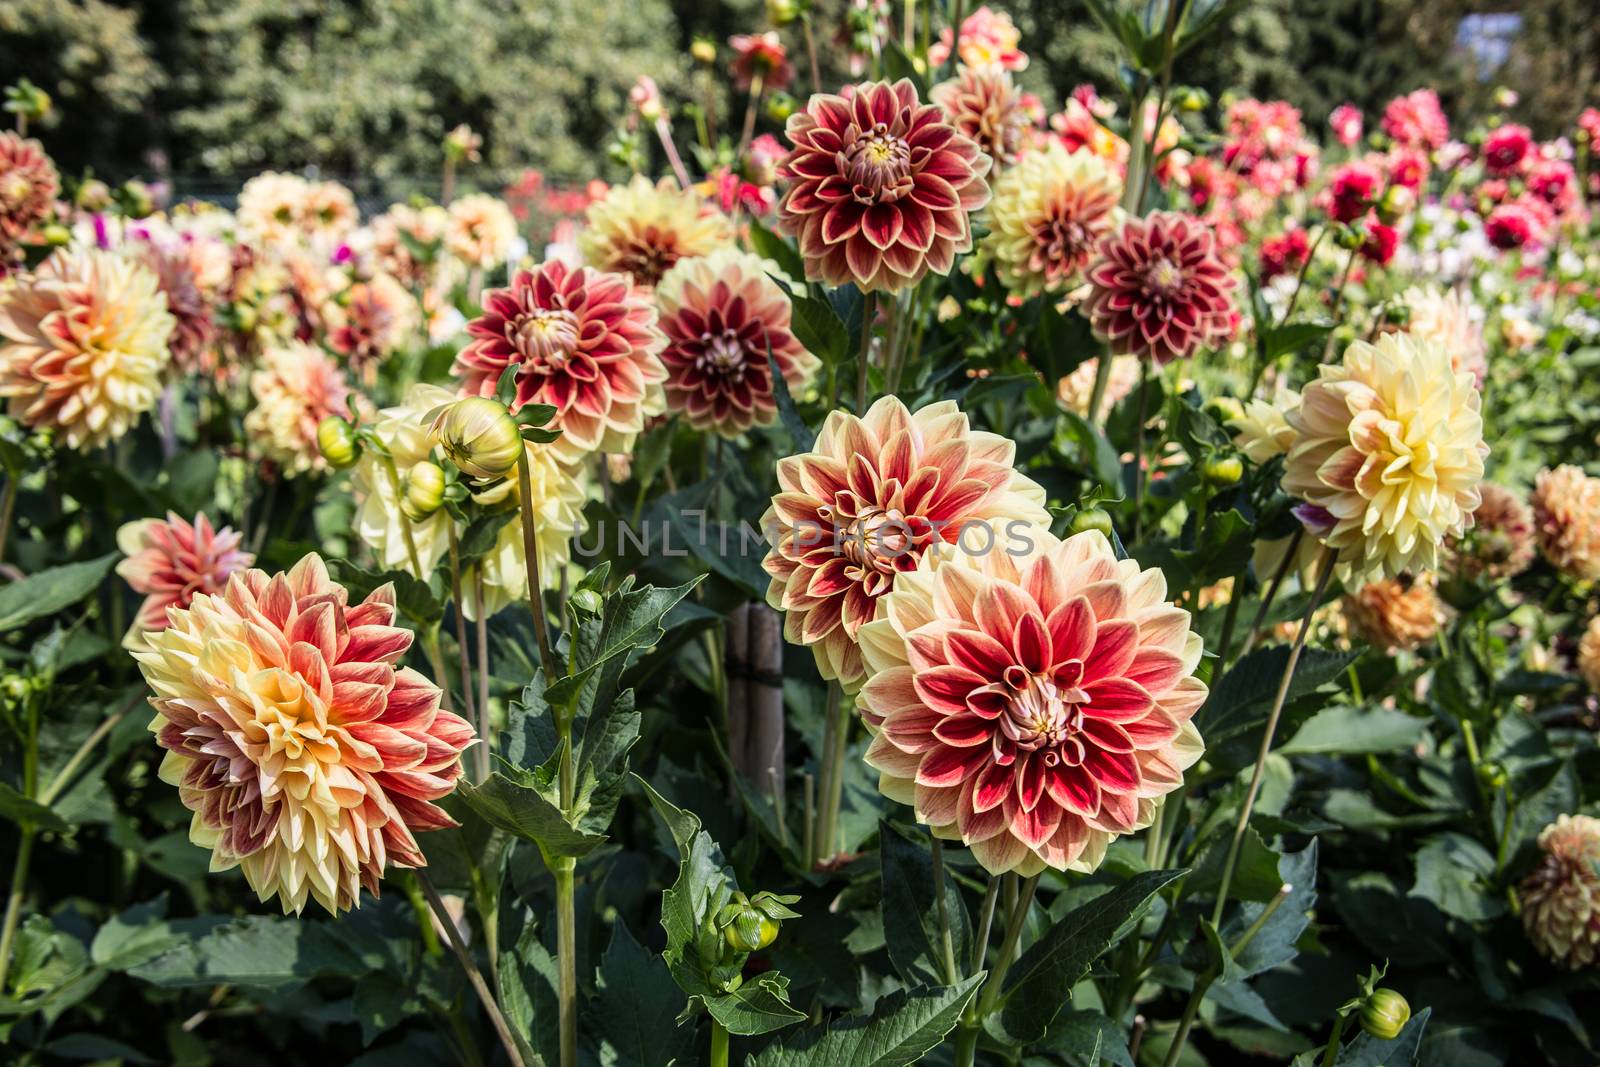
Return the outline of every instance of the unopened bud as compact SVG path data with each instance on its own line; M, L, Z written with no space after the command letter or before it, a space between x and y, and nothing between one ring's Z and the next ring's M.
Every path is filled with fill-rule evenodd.
M501 403L485 397L467 397L453 402L440 409L430 428L449 459L468 476L486 480L504 477L514 469L525 448L518 425Z
M89 179L81 184L77 190L76 199L77 206L87 211L95 212L104 210L111 202L111 192L106 183L97 179Z
M699 63L706 66L714 65L716 61L716 44L708 38L697 38L691 43L690 54Z
M1112 533L1113 525L1109 514L1103 510L1096 508L1078 511L1073 517L1070 524L1070 531L1075 534L1090 531L1097 531L1109 538Z
M46 243L53 246L66 246L71 240L72 235L69 228L58 223L53 223L45 226L41 232Z
M422 461L413 465L407 473L405 484L405 493L401 505L402 512L414 522L421 522L440 508L443 503L446 482L445 473L441 467L429 461Z
M1360 1020L1363 1030L1373 1037L1382 1040L1394 1040L1400 1033L1411 1016L1409 1004L1401 994L1392 990L1380 988L1371 993L1365 1000L1361 1009Z
M341 416L328 416L319 423L317 433L319 450L330 466L336 469L347 469L356 462L360 454L360 446L353 426Z
M1375 208L1381 222L1387 225L1395 225L1414 207L1416 200L1415 194L1405 186L1392 184L1384 193Z
M1230 396L1216 396L1207 402L1206 408L1215 418L1224 423L1240 420L1244 417L1243 406L1239 400Z
M794 97L785 92L774 92L767 100L765 108L767 118L776 123L784 123L795 110L797 105Z
M800 4L795 0L766 0L766 12L769 22L776 27L781 27L793 22L800 16L801 12Z
M1201 472L1203 480L1209 485L1216 487L1227 487L1238 483L1243 475L1243 466L1239 457L1230 455L1211 459L1204 464Z
M125 214L130 218L141 219L148 217L155 211L154 198L148 185L135 178L124 183L120 192L119 201Z

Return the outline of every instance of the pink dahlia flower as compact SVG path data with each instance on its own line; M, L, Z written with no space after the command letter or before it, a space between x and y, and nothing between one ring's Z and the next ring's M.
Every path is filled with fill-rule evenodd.
M808 277L832 285L855 284L865 290L900 291L918 282L928 273L949 274L956 253L971 250L972 238L970 214L987 204L990 194L984 178L992 163L976 143L945 120L938 106L921 104L910 80L857 85L849 98L819 93L787 120L786 135L792 147L782 167L791 184L779 204L779 229L798 238Z
M660 356L668 375L664 388L669 410L682 411L692 426L732 438L755 426L772 424L776 416L771 363L775 363L790 391L799 392L809 384L821 363L791 333L792 306L785 292L767 275L772 265L757 256L735 250L721 250L708 257L683 261L665 274L655 291L668 344Z
M765 89L780 92L788 87L794 76L794 69L788 58L786 50L776 30L760 34L743 34L730 37L729 42L735 53L731 71L739 88L748 91L759 76Z
M1353 146L1360 140L1363 130L1363 116L1359 109L1348 103L1334 108L1329 118L1329 124L1337 141L1347 148Z
M1099 258L1085 273L1092 289L1084 306L1096 334L1111 345L1113 353L1145 356L1161 364L1191 355L1200 347L1232 335L1234 328L1233 275L1215 251L1213 233L1199 220L1176 213L1156 212L1144 219L1132 218L1099 242Z
M940 107L946 117L962 134L976 142L991 159L996 169L1016 163L1023 144L1023 137L1032 124L1010 74L997 66L974 68L961 65L956 77L935 85L930 91L930 99Z
M466 327L472 340L457 358L454 369L464 395L493 396L501 373L509 366L518 366L513 412L528 403L550 404L558 410L553 424L563 435L550 446L565 462L576 462L593 451L628 452L646 417L661 413L665 404L660 386L667 374L658 356L664 343L652 302L623 276L551 260L532 269L518 271L507 288L487 290L483 297L484 314Z
M135 592L146 596L123 643L130 646L141 632L166 629L169 609L186 609L196 594L221 594L232 574L252 566L254 555L240 550L241 535L227 526L215 531L203 512L191 523L169 511L166 520L149 518L127 523L118 530L117 545L127 558L118 563L117 572Z
M1444 147L1449 138L1449 125L1436 92L1430 89L1418 89L1412 93L1394 98L1386 106L1382 123L1383 129L1395 142L1404 146L1434 150Z
M1539 246L1544 242L1549 221L1549 209L1542 202L1529 197L1521 197L1495 206L1484 221L1484 233L1490 244L1496 248L1507 251Z
M997 66L1012 72L1024 71L1029 61L1028 56L1019 49L1020 33L1008 13L994 11L985 4L962 20L958 59L969 66ZM936 69L943 66L950 54L952 38L951 29L946 26L929 49L929 63Z
M885 396L861 418L840 410L829 414L811 452L778 461L779 489L761 523L773 545L762 564L771 577L767 602L787 613L785 634L789 641L811 647L823 676L853 686L863 674L857 633L874 616L876 601L890 591L897 575L913 569L931 545L960 543L1001 553L1014 531L1048 527L1044 489L1015 469L1015 444L1001 436L972 429L954 402L934 403L911 413L897 397Z
M37 140L23 138L9 131L0 131L0 261L4 261L4 254L49 217L59 190L57 170Z
M1163 573L1117 558L1105 536L1092 530L1061 541L1039 529L1028 553L930 554L881 601L875 620L861 630L866 677L858 702L875 736L865 758L880 772L880 790L906 804L941 837L962 840L990 873L1096 868L1113 838L1149 826L1160 798L1174 790L1204 750L1191 719L1207 697L1207 687L1193 675L1202 653L1201 639L1190 630L1188 613L1169 604Z
M451 816L432 803L451 792L461 772L458 754L476 739L467 722L440 708L440 690L417 672L398 665L413 641L411 632L395 626L394 589L385 585L353 607L344 588L331 581L321 558L310 553L284 575L252 569L233 575L222 595L196 594L187 608L170 610L168 628L147 635L147 645L132 653L154 693L152 731L167 754L160 767L161 779L178 787L182 803L193 812L189 839L212 852L212 870L239 868L263 902L277 896L285 913L302 911L309 897L334 914L356 906L363 886L376 895L386 866L426 866L415 832L454 826Z

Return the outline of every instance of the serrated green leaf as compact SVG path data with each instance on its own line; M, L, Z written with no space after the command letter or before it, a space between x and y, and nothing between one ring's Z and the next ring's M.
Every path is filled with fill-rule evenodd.
M839 364L851 357L850 332L844 321L827 300L792 292L790 298L793 310L791 324L794 335L806 349L828 364Z
M1481 844L1463 834L1451 832L1440 834L1428 840L1417 853L1415 859L1416 880L1409 895L1426 899L1447 914L1469 921L1483 921L1497 917L1506 911L1505 901L1493 891L1490 881L1496 872L1494 858Z
M747 224L747 233L753 250L760 256L773 262L788 279L795 282L803 282L805 278L804 262L796 248L783 238L766 227L758 219L750 218Z
M895 968L907 981L939 986L945 979L942 944L933 884L933 867L930 852L921 842L908 839L887 821L880 822L881 911L886 945ZM957 962L969 957L970 929L966 909L959 890L946 871L945 884L946 907L952 933L952 955Z
M1335 704L1313 715L1278 751L1285 755L1324 754L1357 754L1397 751L1414 746L1427 730L1428 720L1411 716L1400 710L1381 706L1361 707L1349 704Z
M36 619L46 617L75 604L93 592L105 578L118 556L116 552L92 560L67 564L38 572L0 588L0 632L13 631Z
M666 1067L675 1060L686 1062L694 1049L693 1029L674 1024L686 1005L686 995L676 986L664 961L638 944L624 923L617 921L599 970L598 990L593 1013L594 1027L600 1036L602 1061L620 1067Z
M897 991L878 1000L870 1017L847 1017L821 1029L804 1031L786 1042L777 1042L749 1060L750 1067L908 1067L936 1047L957 1023L986 975L982 971L953 986L923 987Z
M480 784L464 782L458 785L457 792L486 822L518 837L536 843L545 855L579 857L587 854L606 840L603 834L588 832L571 824L563 814L553 790L541 788L537 783L537 775L524 772L521 780L516 780L497 770Z

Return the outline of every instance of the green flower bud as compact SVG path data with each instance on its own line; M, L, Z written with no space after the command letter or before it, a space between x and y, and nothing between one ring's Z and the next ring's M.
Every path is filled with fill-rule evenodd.
M328 416L319 423L317 433L319 450L330 466L336 469L344 469L353 465L359 458L361 449L354 427L341 416Z
M1232 486L1240 481L1243 476L1243 464L1237 456L1230 455L1213 458L1204 464L1201 472L1203 480L1209 485L1216 487Z
M67 245L72 239L71 229L58 223L51 223L42 228L42 234L45 241L50 245L58 247Z
M1508 773L1505 767L1497 761L1487 760L1479 764L1476 770L1478 779L1487 789L1498 789L1504 787L1508 780Z
M711 39L699 37L692 42L690 50L691 55L696 62L708 67L714 65L716 61L716 45Z
M1363 1003L1360 1015L1361 1026L1366 1033L1381 1040L1391 1040L1397 1037L1411 1016L1409 1004L1403 996L1393 990L1381 988L1372 992Z
M126 216L136 219L146 218L155 211L154 198L147 184L134 178L124 183L117 198Z
M782 92L774 92L768 99L765 106L765 111L768 119L776 123L785 122L790 115L795 111L797 105L794 97Z
M1206 408L1211 415L1219 421L1225 424L1242 418L1244 414L1243 404L1235 398L1230 396L1217 396L1207 402Z
M402 511L414 522L421 522L440 508L443 504L446 482L444 470L434 462L422 461L412 466L405 479L405 494L401 504Z
M737 952L754 952L771 945L778 935L780 924L753 909L748 909L741 912L724 930L725 940L729 948Z
M1070 523L1070 532L1075 534L1093 530L1098 531L1109 538L1113 530L1112 520L1106 511L1096 508L1077 511Z
M432 422L432 431L448 458L469 477L486 480L505 477L515 468L525 448L520 429L503 404L485 397L468 397L451 403L438 410Z
M795 0L766 0L766 12L768 19L774 27L781 27L787 25L799 17L801 13L800 4Z
M1395 225L1415 207L1416 198L1414 193L1407 187L1400 185L1392 185L1383 193L1376 206L1377 213L1381 222L1387 225Z

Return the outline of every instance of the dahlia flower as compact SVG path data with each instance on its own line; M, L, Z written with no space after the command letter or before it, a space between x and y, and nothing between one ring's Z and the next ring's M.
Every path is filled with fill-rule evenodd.
M832 285L854 284L865 290L899 291L919 282L927 273L949 274L956 253L971 250L972 234L969 215L989 202L989 189L984 179L992 164L977 144L944 120L937 106L920 104L911 81L858 84L849 98L828 94L813 95L806 109L788 117L785 133L792 147L782 166L791 183L779 204L778 227L798 239L808 278Z
M245 233L271 247L294 245L310 238L336 239L354 227L356 220L354 201L348 189L334 182L311 182L297 175L269 171L249 179L240 190L235 218Z
M1364 237L1358 249L1359 255L1364 259L1379 266L1388 266L1392 261L1397 251L1399 242L1399 233L1396 228L1369 217L1364 224Z
M984 5L962 20L957 59L971 67L997 66L1015 73L1027 68L1028 56L1019 50L1020 33L1007 12L997 12ZM939 39L930 45L928 59L934 69L941 68L949 58L953 34L948 26L941 30Z
M1579 643L1577 661L1580 674L1593 694L1600 695L1600 615L1591 619Z
M1529 939L1542 955L1571 972L1593 966L1600 953L1600 819L1580 814L1562 815L1539 834L1538 845L1546 855L1538 867L1523 881L1516 892L1522 907L1522 919Z
M1112 839L1150 825L1161 798L1178 787L1205 747L1191 720L1207 696L1207 687L1193 676L1203 650L1186 612L1170 605L1163 573L1117 558L1105 536L1091 530L1060 541L1043 529L1030 532L1031 550L1021 555L999 550L972 558L956 551L926 553L917 569L903 573L860 634L866 673L858 704L874 735L866 756L886 796L913 806L917 817L942 838L962 840L990 873L1096 869Z
M1356 144L1361 138L1363 130L1363 116L1359 109L1349 104L1343 104L1333 109L1329 117L1329 125L1339 143L1347 148Z
M778 268L761 257L729 248L706 257L682 261L665 274L656 289L661 328L668 340L660 358L668 373L664 386L668 410L684 412L691 426L732 438L754 426L771 424L777 415L768 353L792 393L803 391L821 364L791 333L791 304L786 294L768 274Z
M1587 580L1600 579L1600 478L1587 476L1580 468L1569 464L1540 472L1530 499L1535 530L1540 549L1553 566L1571 577Z
M1298 409L1301 403L1300 395L1291 390L1281 390L1271 403L1253 398L1246 401L1240 415L1228 421L1235 431L1234 445L1256 464L1266 463L1275 456L1288 454L1296 441L1297 433L1288 418L1289 413Z
M730 68L736 84L741 90L750 90L758 77L767 90L780 91L786 89L793 80L794 70L779 35L775 30L759 34L743 34L731 36L728 43L736 55Z
M1088 151L1069 152L1056 140L1038 150L1029 152L996 179L988 215L989 233L980 241L979 258L993 263L1001 285L1025 299L1047 292L1059 292L1075 282L1094 255L1096 243L1117 224L1122 183L1113 166Z
M1513 577L1528 569L1536 554L1533 511L1515 492L1495 483L1485 481L1480 487L1481 503L1473 513L1472 525L1465 537L1452 539L1449 545L1453 570L1469 576L1502 579Z
M657 327L657 314L646 294L633 288L626 277L551 260L532 269L517 271L508 288L488 290L483 296L484 314L467 325L471 341L457 358L452 372L461 379L462 395L493 396L500 376L507 366L518 365L513 412L528 403L551 404L558 410L552 425L563 433L552 446L563 462L576 463L591 451L628 452L647 417L662 413L665 401L660 385L668 376L658 356L666 340Z
M31 275L22 275L0 291L0 397L9 398L9 414L31 428L52 427L67 446L76 449L94 448L123 435L156 403L161 377L170 357L168 345L175 324L155 274L134 259L104 251L64 252L56 252Z
M197 594L187 608L169 610L167 629L147 634L147 645L132 652L153 691L155 742L167 751L159 772L193 813L189 839L212 852L212 871L239 867L262 902L277 896L285 913L303 911L309 896L334 915L358 905L362 885L376 895L386 866L421 867L427 863L413 833L456 825L433 801L450 793L460 772L459 753L476 739L468 723L439 707L441 692L418 672L397 665L413 641L412 633L395 626L394 589L384 586L353 607L344 588L331 581L321 558L310 553L285 574L271 576L255 568L233 575L223 594Z
M1057 386L1057 401L1064 408L1086 418L1092 417L1089 409L1099 365L1099 357L1091 357L1059 380ZM1130 356L1118 356L1113 358L1101 403L1101 412L1109 410L1131 393L1138 384L1140 372L1138 358Z
M408 286L414 287L428 282L433 266L420 260L414 245L426 250L441 244L450 223L449 212L437 205L431 203L418 208L398 202L372 220L369 229L372 241L372 249L382 270Z
M482 269L507 263L518 234L516 221L509 207L501 200L488 194L472 194L455 199L449 206L443 237L444 247L449 253L469 266Z
M1097 336L1110 344L1113 353L1138 355L1162 364L1191 355L1199 348L1232 334L1234 323L1232 292L1236 280L1216 253L1212 233L1197 219L1171 212L1155 212L1143 219L1131 218L1101 240L1097 249L1099 259L1086 270L1091 292L1083 307Z
M533 516L539 574L546 588L556 588L571 557L571 541L588 527L582 511L588 499L587 489L570 468L563 464L551 446L525 442L531 492L528 506ZM472 620L485 610L490 617L512 602L526 601L528 590L524 542L520 522L515 518L500 529L496 542L479 563L483 586L481 603L476 576L463 582L463 613ZM521 508L519 479L506 479L474 495L475 502L491 508L513 501Z
M329 346L346 359L347 366L356 373L370 373L404 343L407 334L417 327L418 310L415 298L397 281L387 274L376 274L368 281L355 283L334 302L330 310L327 333Z
M166 519L147 518L124 524L117 532L117 546L125 556L115 569L134 591L145 597L124 640L124 647L135 647L139 633L164 629L168 624L168 609L186 609L196 594L221 594L231 575L253 565L254 555L240 550L241 535L228 527L215 530L202 512L192 523L169 511Z
M1070 152L1085 150L1100 158L1117 165L1120 174L1126 164L1129 152L1128 143L1098 120L1095 112L1082 100L1071 98L1065 104L1063 110L1050 118L1049 125L1066 150ZM1205 161L1203 156L1196 164Z
M1383 190L1383 176L1374 165L1363 161L1353 161L1334 170L1322 199L1322 204L1333 220L1347 223L1363 217Z
M731 220L692 190L680 190L670 178L655 184L637 174L630 183L612 187L605 196L590 204L586 212L586 228L578 235L579 248L586 264L601 271L630 275L637 285L654 286L664 273L681 259L706 255L720 248L732 246L734 235Z
M1367 583L1342 599L1341 610L1355 637L1388 653L1398 650L1414 650L1434 640L1448 616L1448 609L1438 595L1434 581L1430 577L1382 579Z
M1260 276L1263 284L1279 276L1297 275L1309 259L1311 251L1310 242L1304 229L1297 228L1286 231L1283 235L1265 239L1260 246Z
M1480 502L1479 488L1489 447L1484 443L1479 394L1470 374L1454 372L1444 348L1396 333L1382 335L1375 344L1352 342L1339 363L1319 367L1319 376L1303 389L1301 406L1286 416L1298 436L1288 455L1282 487L1308 504L1297 512L1322 543L1337 553L1338 564L1347 579L1397 577L1404 572L1436 569L1444 538L1462 534Z
M960 65L955 77L935 85L930 91L930 100L941 109L945 117L959 132L975 142L992 160L995 170L1015 163L1023 146L1023 136L1032 125L1010 74L1000 67L971 67Z
M19 243L50 216L60 186L56 169L37 140L23 138L11 131L0 131L0 262L4 261L4 253Z
M1443 148L1449 138L1449 125L1436 92L1430 89L1418 89L1409 94L1396 97L1386 105L1382 122L1383 131L1396 142L1404 146L1435 150Z
M1530 246L1538 247L1545 241L1550 211L1545 202L1529 197L1520 197L1493 207L1484 222L1484 232L1491 246L1504 251L1515 250Z
M317 427L329 415L347 415L348 382L336 363L321 348L297 341L266 350L257 369L251 375L250 388L256 404L245 417L244 428L255 453L279 465L287 477L313 470L326 470L327 464L318 447Z
M786 612L785 634L789 641L811 647L822 675L852 687L863 675L857 633L873 617L875 602L891 589L896 575L912 569L931 544L960 544L970 551L1002 552L1015 529L1048 528L1044 489L1015 469L1015 444L999 435L973 430L953 401L929 405L912 414L897 397L884 396L861 418L838 409L829 414L811 452L778 461L779 489L761 523L773 545L762 564L771 577L767 597L770 605Z
M415 465L430 461L435 441L424 416L455 398L450 391L438 386L418 383L408 388L401 404L380 410L367 427L387 448L402 489L397 493L386 461L372 449L365 449L351 471L351 485L356 503L354 532L371 549L382 570L412 571L403 523L409 525L423 579L431 575L448 548L450 516L443 510L436 511L418 523L402 514L401 503L407 478Z
M1420 342L1438 345L1447 351L1454 371L1470 373L1480 385L1487 370L1487 348L1476 308L1457 290L1443 290L1436 286L1413 286L1400 295L1399 301L1410 310L1405 331Z
M140 259L155 275L175 324L168 341L171 365L182 374L193 375L215 369L218 359L213 347L218 333L211 301L201 287L190 243L160 243L152 239L142 244Z
M1482 155L1486 169L1492 174L1503 176L1516 173L1536 147L1531 132L1527 127L1517 124L1505 124L1489 132L1483 142Z

